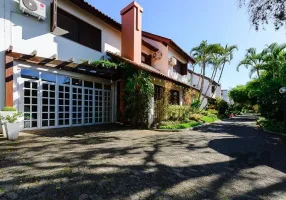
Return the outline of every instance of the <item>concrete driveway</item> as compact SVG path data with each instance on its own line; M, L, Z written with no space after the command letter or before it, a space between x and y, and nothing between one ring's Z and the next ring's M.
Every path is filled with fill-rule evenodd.
M146 130L123 130L119 127L93 127L66 129L55 132L50 130L43 133L23 134L18 141L12 142L4 140L0 141L0 199L109 199L230 199L286 199L286 146L281 139L265 134L256 128L253 116L243 116L238 118L221 122L193 131L174 133L164 133Z

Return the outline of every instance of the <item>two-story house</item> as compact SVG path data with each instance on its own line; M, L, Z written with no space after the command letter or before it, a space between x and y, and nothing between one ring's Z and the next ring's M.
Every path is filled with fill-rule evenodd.
M0 4L0 34L1 38L0 47L0 107L13 106L25 114L22 125L24 129L38 129L77 126L113 122L120 120L117 116L124 108L121 97L123 82L120 77L114 76L115 71L98 69L90 67L87 61L84 65L81 61L105 59L112 57L129 63L134 67L147 72L153 77L156 92L155 97L159 97L165 80L173 84L170 93L170 104L183 104L183 92L185 88L199 91L188 82L188 64L196 61L170 39L150 33L142 31L142 24L143 8L136 2L131 3L120 12L122 21L118 23L83 0L44 0L40 2L33 0L2 0ZM32 13L40 9L44 10L45 16L40 20L34 16L21 11L20 6L26 6Z

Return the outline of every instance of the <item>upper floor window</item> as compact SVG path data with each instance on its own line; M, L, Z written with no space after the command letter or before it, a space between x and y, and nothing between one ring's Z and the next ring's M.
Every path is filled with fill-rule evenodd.
M57 26L62 29L66 31L66 33L62 35L64 37L76 42L93 49L101 52L101 45L102 35L101 30L79 19L59 8L58 7L57 18Z
M141 53L141 62L143 63L151 66L151 55L148 55L144 53Z
M187 64L184 64L177 59L177 65L176 65L173 67L174 71L182 75L187 75Z

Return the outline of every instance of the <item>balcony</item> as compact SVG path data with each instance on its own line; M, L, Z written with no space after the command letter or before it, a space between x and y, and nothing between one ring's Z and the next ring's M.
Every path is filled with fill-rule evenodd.
M189 74L187 75L182 75L175 71L173 67L170 67L168 71L168 76L178 81L188 84L190 84L189 79L190 81L191 76L190 78Z

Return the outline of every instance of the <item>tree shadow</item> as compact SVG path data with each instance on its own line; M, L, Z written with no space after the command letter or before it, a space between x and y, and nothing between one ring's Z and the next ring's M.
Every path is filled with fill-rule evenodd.
M49 135L35 134L13 143L0 141L0 153L1 157L0 164L0 198L6 198L13 193L20 199L76 199L80 197L90 199L162 199L166 198L173 199L222 199L226 198L235 199L254 199L260 197L268 197L277 192L286 193L286 179L281 179L271 184L267 184L238 193L232 187L233 181L252 182L258 182L264 178L259 175L243 172L259 166L263 166L272 162L272 155L263 154L265 148L274 150L275 154L281 158L285 150L278 144L261 143L257 145L252 145L257 141L254 135L246 137L239 136L238 131L233 134L229 132L233 137L228 136L214 137L209 135L210 132L198 133L189 132L183 133L161 133L120 130L116 131L94 132L90 130L89 134L85 134L81 137L61 137ZM241 125L237 127L243 132L248 126ZM272 168L285 172L276 165ZM223 133L233 129L227 126ZM212 157L216 150L216 155Z

